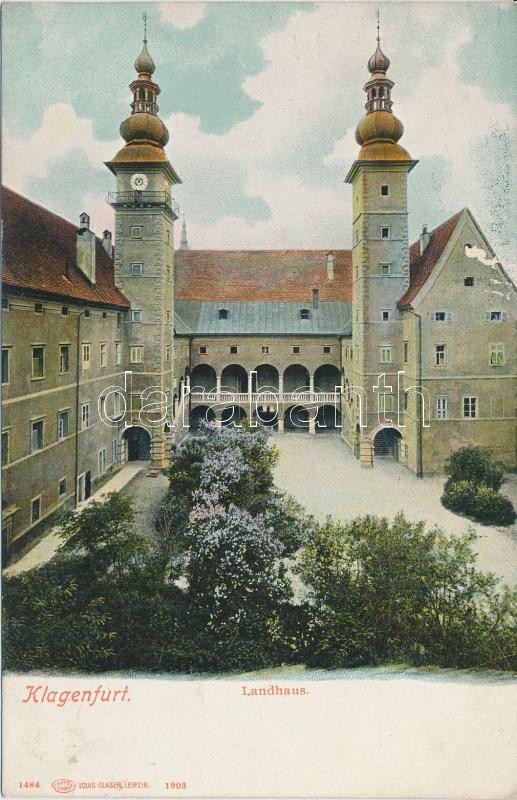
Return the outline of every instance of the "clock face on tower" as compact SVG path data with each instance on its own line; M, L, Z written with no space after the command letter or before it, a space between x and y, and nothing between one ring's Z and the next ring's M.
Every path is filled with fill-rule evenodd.
M147 176L141 173L136 173L131 176L130 183L131 187L135 190L145 190L148 184Z

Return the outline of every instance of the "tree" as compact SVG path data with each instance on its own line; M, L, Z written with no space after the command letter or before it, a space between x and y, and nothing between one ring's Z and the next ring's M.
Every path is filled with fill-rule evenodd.
M515 596L508 592L498 593L496 577L476 571L472 546L476 538L472 533L462 537L448 537L436 529L427 531L422 523L411 523L400 514L391 522L371 516L359 518L345 526L328 520L312 535L301 552L300 573L308 589L306 608L308 632L306 659L309 664L330 667L383 663L402 660L411 663L461 667L474 666L513 668L517 665L517 608ZM486 643L495 636L495 620L497 620L497 636L506 643L497 655Z

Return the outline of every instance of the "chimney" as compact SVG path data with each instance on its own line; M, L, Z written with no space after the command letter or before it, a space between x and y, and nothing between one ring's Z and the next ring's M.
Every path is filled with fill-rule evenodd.
M102 243L103 247L108 254L111 259L112 257L112 233L108 230L103 230L103 238Z
M96 239L95 235L90 229L90 220L89 215L84 212L80 214L80 226L76 234L77 244L77 266L92 284L96 284Z
M317 309L319 306L319 289L315 288L312 291L312 305L313 309Z
M427 229L427 225L424 225L422 231L420 235L420 256L424 253L429 243L430 239L430 235Z

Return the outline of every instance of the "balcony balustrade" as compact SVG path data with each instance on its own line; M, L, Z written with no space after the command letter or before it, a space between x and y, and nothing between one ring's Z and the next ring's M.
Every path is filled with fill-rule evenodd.
M172 198L168 192L162 191L137 191L111 192L107 195L107 201L113 208L134 208L138 209L143 208L161 207L165 206L174 218L178 220L180 212L178 203Z

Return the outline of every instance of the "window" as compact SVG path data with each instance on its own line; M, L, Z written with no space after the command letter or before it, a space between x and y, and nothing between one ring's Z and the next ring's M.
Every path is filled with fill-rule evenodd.
M390 320L391 313L390 315L390 310L384 309L381 312L382 321L385 322Z
M386 277L390 275L390 265L388 264L384 264L380 265L380 274L382 277Z
M436 344L435 347L435 364L438 366L445 364L446 346L445 344Z
M140 226L132 226L131 229L131 238L136 239L141 239L142 237L142 227Z
M58 413L58 439L63 439L69 435L69 411L65 410Z
M84 317L86 318L90 318L90 311L87 307L84 311Z
M226 320L228 317L228 310L226 309L219 309L218 313L219 319L224 320Z
M452 313L447 311L440 311L435 312L431 314L431 319L435 321L442 322L450 322L452 319Z
M474 285L474 277L472 276L465 276L464 279L464 286L467 287L473 287Z
M143 346L138 345L136 346L130 346L130 363L143 363Z
M90 425L90 403L86 402L81 405L81 430L86 430Z
M99 475L103 475L106 471L106 448L102 448L98 453L98 471Z
M65 477L60 480L58 484L58 497L62 497L67 494L66 493L67 487L67 478Z
M168 364L170 362L171 352L171 347L172 346L168 345L166 347L166 357L165 359Z
M268 346L262 346L261 349L261 353L265 355L270 354L270 347Z
M143 263L141 262L134 262L136 263L132 263L130 268L132 277L141 277L143 274Z
M83 370L90 369L91 351L91 347L90 343L82 343L82 366Z
M2 448L1 460L2 466L3 466L9 463L9 451L10 447L9 432L7 431L3 431L1 441L1 450Z
M235 346L229 346L229 352L232 354L237 354L238 352L238 346L233 345Z
M382 394L381 397L381 409L380 409L382 413L391 412L394 410L394 398L393 394Z
M119 311L117 314L117 328L120 328L121 326L122 319L122 315Z
M497 311L485 311L485 317L486 321L493 322L503 322L507 321L507 312Z
M60 349L59 351L60 355L59 368L59 374L65 374L69 372L69 361L70 349L69 345L60 345Z
M112 440L112 463L115 464L118 462L118 442L116 438Z
M117 366L121 364L122 362L122 343L120 342L116 342L115 345L115 362Z
M68 316L69 314L69 308L66 306L62 306L61 310L61 314L64 316Z
M475 418L477 414L477 397L468 396L463 398L463 418Z
M44 346L33 346L32 349L32 370L31 374L33 379L38 379L44 377Z
M390 237L390 228L386 226L382 226L380 230L381 230L381 238L384 239L389 239Z
M324 345L323 348L323 353L326 354L331 354L332 349L330 345Z
M31 522L34 523L40 519L41 513L41 498L37 497L31 501Z
M131 311L131 321L134 323L141 323L142 321L142 310L138 309L136 309Z
M490 366L499 366L505 364L505 347L503 343L490 344Z
M326 262L327 270L330 272L332 272L334 265L334 254L332 253L328 253L326 258Z
M2 384L8 384L10 380L10 352L9 348L2 348L1 357L1 380Z
M207 347L205 346L200 346L199 349L199 354L207 354Z
M105 343L101 343L100 346L100 367L106 367L107 361L107 344Z
M35 303L34 309L35 313L43 313L44 309L43 304L41 303Z
M380 363L392 363L392 347L387 345L380 346Z
M300 346L292 346L292 353L295 354L299 354L301 353L301 349Z
M41 450L43 447L43 420L39 420L31 423L31 452L35 452Z
M300 312L300 318L303 319L309 319L310 317L310 311L307 309L301 309Z
M380 190L381 196L388 196L389 194L389 186L387 185L381 185Z
M408 361L408 342L406 341L404 341L403 346L403 357L404 363L407 363Z
M117 419L123 415L122 402L123 397L120 392L114 392L113 395L113 419ZM125 412L125 406L124 409Z
M102 313L102 318L105 319L107 318L107 313L108 312L104 311Z
M436 419L441 420L445 420L448 416L448 398L445 396L436 396Z
M141 409L142 401L141 394L131 394L131 410L134 411L138 411Z

